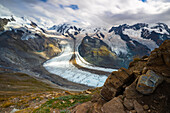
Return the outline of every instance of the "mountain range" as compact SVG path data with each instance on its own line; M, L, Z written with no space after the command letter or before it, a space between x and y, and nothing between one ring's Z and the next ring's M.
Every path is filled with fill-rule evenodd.
M27 40L30 38L35 38L40 34L42 34L48 37L48 36L53 37L62 35L66 37L71 37L72 39L76 39L77 37L81 37L83 39L79 47L78 51L83 58L88 62L93 64L97 66L117 68L123 67L127 67L130 61L135 57L141 57L145 55L149 55L152 50L160 46L164 40L169 39L170 39L170 30L167 25L163 23L159 23L151 25L144 23L139 23L132 25L123 24L123 25L114 26L110 28L80 28L70 24L66 23L45 28L41 27L32 21L31 21L24 17L18 18L20 17L13 16L9 17L1 18L1 31L6 30L15 30L13 31L19 30L23 31L23 35L21 39L23 40ZM101 47L105 48L106 49L101 49ZM111 63L107 63L111 61Z
M159 23L152 25L151 25L144 23L138 23L133 25L129 25L125 24L117 26L114 26L109 29L103 28L78 28L69 24L62 24L57 26L55 25L52 27L48 29L50 30L54 30L64 36L73 38L80 37L84 37L88 36L88 38L92 41L88 43L84 42L87 40L83 40L81 46L80 44L79 50L80 54L89 62L96 65L101 64L101 65L98 66L105 66L107 65L102 65L102 62L104 63L106 58L100 58L104 61L98 63L99 64L95 63L90 59L94 59L96 61L95 57L91 51L90 53L88 47L91 48L96 48L90 45L90 43L93 43L93 45L97 45L97 41L101 42L98 47L97 46L97 51L98 51L102 44L101 43L105 43L106 47L110 52L114 54L112 58L108 58L111 60L115 63L116 67L112 64L106 66L118 68L124 66L122 67L127 67L127 64L135 57L140 57L145 55L149 55L151 51L155 48L159 47L162 42L167 39L170 39L170 30L167 25L163 23Z

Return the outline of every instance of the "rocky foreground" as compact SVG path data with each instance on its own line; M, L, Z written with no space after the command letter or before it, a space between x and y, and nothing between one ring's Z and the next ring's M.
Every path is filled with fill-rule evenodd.
M170 109L170 89L169 91L170 83L170 40L166 40L161 46L153 51L152 51L150 56L145 56L142 58L135 58L129 65L128 69L122 68L120 68L116 73L116 71L111 73L107 79L104 85L101 89L100 93L93 95L92 100L85 103L79 105L72 109L71 112L76 113L131 113L168 113L170 112L169 107Z

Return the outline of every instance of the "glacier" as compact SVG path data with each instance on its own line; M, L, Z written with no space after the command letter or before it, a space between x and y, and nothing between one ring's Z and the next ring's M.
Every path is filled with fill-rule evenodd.
M107 78L107 75L100 75L92 73L85 71L83 71L74 66L70 61L71 58L74 52L69 43L67 43L67 44L63 46L63 50L60 54L60 55L55 57L51 59L46 61L43 65L48 72L55 74L64 78L70 81L78 83L83 84L94 87L99 87L103 86L104 83ZM97 67L92 66L92 65L84 60L78 53L79 52L75 52L77 57L76 58L77 63L82 66L85 67L92 69L105 71L106 72L111 72L116 70L114 69L113 69Z

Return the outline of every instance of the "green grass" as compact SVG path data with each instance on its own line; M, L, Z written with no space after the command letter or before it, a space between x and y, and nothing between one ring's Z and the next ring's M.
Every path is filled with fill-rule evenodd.
M91 95L85 95L81 94L83 95L74 95L64 96L53 99L51 99L42 105L37 109L32 112L35 113L50 113L50 109L57 109L61 110L61 113L67 113L69 112L66 108L73 106L78 103L83 103L89 101L91 99Z

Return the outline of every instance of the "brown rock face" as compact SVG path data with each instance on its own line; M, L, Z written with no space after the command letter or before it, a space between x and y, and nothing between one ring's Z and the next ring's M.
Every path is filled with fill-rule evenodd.
M122 68L117 71L111 73L113 74L110 74L105 83L103 87L102 88L101 92L101 96L106 100L108 101L112 99L114 97L115 97L116 94L120 92L123 86L124 85L125 85L128 80L132 77L132 73L128 70L124 68Z
M134 100L130 99L125 98L124 101L124 105L128 110L132 110L133 108L133 101Z
M151 56L150 54L147 64L147 68L152 70L156 72L161 74L166 77L170 77L170 73L169 75L170 71L170 40L165 40L167 41L164 41L162 45L158 48L151 52Z
M135 100L134 101L134 108L137 112L138 113L144 113L144 110L142 105L140 104Z
M135 80L132 84L125 88L124 95L126 95L126 98L129 99L135 99L143 96L141 95L143 94L139 93L136 89L136 82Z
M133 72L133 71L137 71L141 73L143 70L143 69L146 65L147 61L143 59L138 59L140 60L135 60L131 62L130 63L128 69Z
M125 113L123 103L122 105L122 100L120 98L116 97L114 98L110 101L103 105L102 112L105 113Z
M98 102L94 103L93 105L93 109L90 111L93 113L102 113L101 109L104 103L106 103L106 101L102 99L99 99Z

